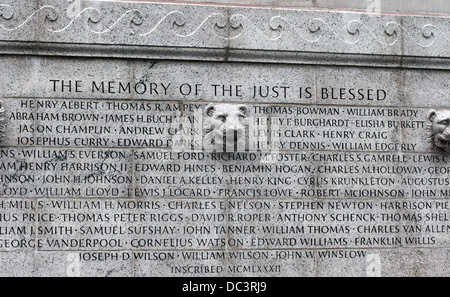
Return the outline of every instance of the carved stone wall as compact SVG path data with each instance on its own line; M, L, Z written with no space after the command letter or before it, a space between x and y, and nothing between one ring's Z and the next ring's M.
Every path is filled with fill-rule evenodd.
M359 1L276 1L261 2L258 7L247 1L180 3L125 1L0 0L0 268L1 276L427 276L448 276L450 215L449 96L450 20L439 4L425 6L416 1L408 8L384 1L380 11L364 9Z

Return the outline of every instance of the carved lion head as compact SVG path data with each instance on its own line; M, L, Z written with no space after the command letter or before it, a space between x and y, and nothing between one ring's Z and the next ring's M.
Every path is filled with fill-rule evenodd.
M204 133L203 145L205 150L218 152L243 151L245 150L245 128L247 124L247 119L249 111L248 107L244 105L234 104L209 104L205 110L205 118L203 127Z
M450 110L440 110L442 111L431 110L428 114L428 124L429 136L430 148L434 151L446 152L450 152Z

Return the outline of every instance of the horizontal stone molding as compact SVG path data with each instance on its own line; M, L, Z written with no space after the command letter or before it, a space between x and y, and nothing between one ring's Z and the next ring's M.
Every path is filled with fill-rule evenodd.
M450 21L448 17L334 11L205 5L115 1L58 1L54 0L34 1L22 1L0 0L0 54L26 54L70 56L104 56L122 58L137 58L256 62L347 65L426 68L448 69L450 53Z

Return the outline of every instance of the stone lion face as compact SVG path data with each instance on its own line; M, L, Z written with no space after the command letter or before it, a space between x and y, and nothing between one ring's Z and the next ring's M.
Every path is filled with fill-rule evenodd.
M450 110L445 110L439 111L431 110L428 115L429 136L431 148L436 151L446 152L450 152Z
M236 151L235 146L242 148L243 145L245 149L245 130L248 113L248 109L246 105L223 104L211 104L206 107L206 117L204 123L205 136L204 139L204 145L205 149L220 151Z

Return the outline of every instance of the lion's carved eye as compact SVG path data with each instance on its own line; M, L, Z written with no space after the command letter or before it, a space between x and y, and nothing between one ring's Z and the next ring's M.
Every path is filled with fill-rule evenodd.
M227 121L226 120L226 116L222 115L219 115L217 118L223 122Z
M444 120L443 120L438 123L438 124L442 125L449 126L450 122L450 120L448 119Z

